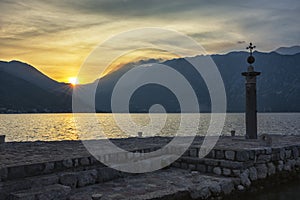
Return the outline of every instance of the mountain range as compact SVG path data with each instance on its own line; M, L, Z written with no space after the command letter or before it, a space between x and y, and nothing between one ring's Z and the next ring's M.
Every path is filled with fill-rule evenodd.
M68 84L55 81L45 75L32 66L18 61L12 61L8 62L0 61L0 113L55 112L72 112L72 92L73 88ZM257 79L257 88L258 112L300 112L300 96L299 92L300 82L300 51L294 50L298 47L288 49L286 48L280 48L276 51L268 53L254 52L256 60L254 64L255 70L262 73ZM111 112L111 97L113 89L120 78L127 72L137 65L144 64L148 65L141 71L140 75L122 85L122 90L126 92L131 87L149 74L153 68L158 66L157 63L165 65L179 72L189 83L197 95L201 112L209 112L211 107L211 102L208 89L201 75L197 72L193 66L183 58L179 58L162 62L154 60L142 61L135 63L129 63L118 70L90 84L82 85L77 85L75 89L86 89L97 83L98 85L96 95L96 110L99 112ZM241 76L241 72L246 71L248 65L246 61L249 54L246 52L233 52L223 55L210 55L218 68L223 79L227 97L227 112L244 112L245 102L245 78ZM129 107L130 112L147 112L152 105L161 103L168 112L180 112L179 102L174 93L167 88L156 84L149 84L141 87L136 90L131 97ZM204 62L208 57L200 55L189 59L195 62ZM179 95L183 96L187 93L178 85ZM125 108L119 108L118 112L124 112ZM172 80L172 77L167 78Z

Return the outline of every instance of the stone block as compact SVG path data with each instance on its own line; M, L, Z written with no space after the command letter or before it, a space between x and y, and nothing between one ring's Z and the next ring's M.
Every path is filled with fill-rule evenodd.
M231 174L231 170L227 168L223 168L223 175L228 176L232 175Z
M250 171L246 170L242 173L241 174L240 176L241 180L241 184L244 186L249 187L251 184L251 182L249 178L249 172Z
M223 174L222 173L222 171L220 167L214 167L213 169L213 173L219 175Z
M299 157L299 152L298 148L294 147L293 146L292 152L293 150L293 158L296 159Z
M6 167L2 167L4 168L0 168L0 181L6 180L8 175L8 171Z
M220 185L222 190L222 194L223 193L226 195L230 194L234 189L234 185L232 181L226 180L222 180L220 183Z
M249 170L249 177L251 181L254 181L258 179L257 175L257 171L255 167L250 167Z
M205 173L206 171L206 165L202 164L197 164L196 168L198 172L199 171Z
M248 161L250 157L250 156L248 151L237 151L236 156L236 160L239 161Z
M235 151L225 151L225 158L228 160L235 160Z
M78 187L83 187L89 185L95 184L97 179L97 171L95 170L90 170L88 171L84 171L79 173L78 178Z
M257 171L257 178L260 179L264 179L266 178L268 173L268 169L266 165L267 164L259 164L255 166Z
M221 161L220 164L221 167L232 169L239 169L243 168L243 163L241 162L231 161L223 160L225 161Z
M290 150L286 150L285 153L285 158L289 159L290 157L291 159L292 151Z
M63 160L63 163L62 163L65 168L72 168L73 167L73 163L72 159L67 159Z
M97 182L101 183L104 182L115 179L116 178L120 177L120 173L117 170L106 167L102 167L104 168L97 169Z
M198 152L196 148L191 148L189 151L189 156L194 157L198 157L198 155L199 157Z
M86 157L82 157L84 158L80 158L79 161L80 165L85 166L91 165L90 164L90 162L88 158Z
M8 174L7 178L11 180L12 179L22 178L26 176L25 169L24 171L24 166L17 166L13 167L9 167L8 170Z
M222 150L215 150L215 158L218 159L224 159L225 158L224 151Z
M45 162L45 167L43 173L46 174L53 172L55 167L55 163L53 162L47 162L46 164Z
M261 154L263 155L259 155L257 158L257 163L266 163L271 161L272 157L272 155Z
M64 173L60 175L59 180L60 184L71 187L72 188L76 188L78 183L78 181L77 174L73 172L69 172L71 173Z
M188 167L190 170L196 170L196 165L194 164L189 164Z
M24 171L25 169L26 176L33 176L40 175L44 172L45 166L45 164L43 163L40 163L36 164L28 165L24 166Z
M232 170L232 172L235 177L239 177L241 173L241 171L239 170Z
M218 166L219 165L219 161L218 160L210 159L205 159L204 162L206 165L214 166Z
M276 173L276 168L274 164L273 163L269 163L267 164L268 170L268 175L270 176Z

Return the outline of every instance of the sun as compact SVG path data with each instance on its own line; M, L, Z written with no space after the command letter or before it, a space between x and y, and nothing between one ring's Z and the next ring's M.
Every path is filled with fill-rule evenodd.
M70 84L73 86L77 85L79 83L77 77L71 77L68 79Z

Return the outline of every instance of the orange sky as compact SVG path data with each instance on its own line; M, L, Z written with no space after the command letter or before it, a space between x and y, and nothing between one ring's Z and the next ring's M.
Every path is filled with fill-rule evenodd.
M119 0L112 1L108 0L68 0L64 1L54 0L13 0L0 2L0 60L19 60L30 64L57 81L68 82L70 77L76 77L81 66L92 51L100 44L111 37L125 31L145 27L157 27L171 29L187 35L195 40L205 48L208 53L221 53L236 50L244 50L247 42L252 41L256 43L260 50L265 51L272 50L280 46L290 46L299 44L299 27L294 25L299 23L299 1L293 0L282 1L276 0L270 5L268 1L254 0L250 2L232 0L224 2L193 0L188 2L176 0L155 1L151 2L136 0L123 1ZM146 57L167 58L167 55L155 55L148 51ZM125 58L130 62L131 58ZM100 61L99 66L103 67ZM123 58L122 62L126 62Z

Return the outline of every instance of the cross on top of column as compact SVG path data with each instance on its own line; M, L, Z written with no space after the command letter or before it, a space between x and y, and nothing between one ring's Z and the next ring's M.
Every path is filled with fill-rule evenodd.
M253 46L252 42L250 42L250 45L245 49L250 50L250 56L252 56L253 52L253 51L256 47L257 46Z

